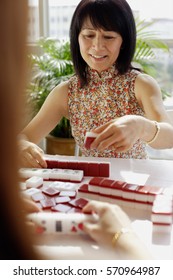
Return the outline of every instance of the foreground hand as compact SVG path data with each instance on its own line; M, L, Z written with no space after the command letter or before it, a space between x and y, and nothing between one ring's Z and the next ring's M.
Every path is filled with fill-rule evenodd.
M40 148L35 144L26 140L20 140L19 143L20 159L20 163L21 167L25 167L42 168L46 168L47 166L46 162L43 158L43 154L44 154L43 150Z
M91 147L91 149L96 149L100 151L102 151L106 149L114 149L118 152L124 152L130 149L133 145L140 137L142 132L142 127L143 129L142 123L143 117L140 116L128 115L110 121L107 123L101 126L96 129L92 130L92 132L99 134L96 139L92 142Z
M83 209L84 212L95 212L98 216L98 222L90 223L92 222L85 222L83 227L84 231L90 235L93 239L99 243L108 247L115 251L119 259L153 259L152 255L146 246L142 241L132 229L130 220L126 214L119 206L107 203L95 201L90 201ZM112 241L116 233L121 232L122 228L127 229L126 233L120 234L119 238L113 242Z
M115 233L119 231L124 227L126 227L130 228L131 226L131 222L127 215L125 213L119 206L101 202L95 201L91 201L83 208L83 212L93 212L97 214L99 218L97 223L85 222L84 225L84 231L88 233L95 241L104 245L112 246L112 239Z
M28 198L22 198L23 210L26 214L37 212L40 212L41 210L37 205L35 202Z
M32 201L32 200L28 198L23 198L22 196L23 211L24 211L26 215L32 213L36 212L40 212L41 210L37 205L37 204ZM26 226L27 224L28 229L32 234L35 233L36 229L36 225L33 223L29 221L26 221Z

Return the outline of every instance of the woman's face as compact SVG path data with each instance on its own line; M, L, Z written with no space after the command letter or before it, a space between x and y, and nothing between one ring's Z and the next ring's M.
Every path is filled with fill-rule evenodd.
M90 68L94 69L100 73L102 71L107 69L115 63L119 55L120 50L122 43L122 39L121 35L113 31L106 31L102 29L95 29L91 23L89 19L87 19L84 23L78 38L81 55L82 57L85 61L90 67Z

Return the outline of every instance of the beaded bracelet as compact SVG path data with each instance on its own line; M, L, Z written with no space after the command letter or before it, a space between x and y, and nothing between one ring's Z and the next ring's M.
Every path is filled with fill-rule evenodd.
M121 230L116 232L113 237L112 240L112 244L114 247L116 243L122 234L132 232L132 230L128 228L122 228Z
M147 143L148 145L154 142L158 136L158 135L160 131L160 124L159 126L158 122L154 121L153 122L155 125L156 129L156 133L155 133L153 138L149 141L146 141L146 145Z

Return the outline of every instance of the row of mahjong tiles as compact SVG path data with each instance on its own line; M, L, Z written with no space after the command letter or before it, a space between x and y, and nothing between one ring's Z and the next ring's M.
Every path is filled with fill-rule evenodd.
M110 163L88 162L60 161L56 160L58 161L49 161L48 166L47 168L22 168L18 171L21 177L26 179L35 176L43 177L45 181L46 180L60 180L64 181L81 182L84 176L98 176L98 177L104 174L104 177L109 177L110 175ZM72 167L77 168L75 169L71 169Z
M79 170L83 170L84 176L88 176L93 177L93 176L102 177L110 177L110 162L100 161L90 161L72 160L60 159L62 158L55 155L49 156L51 155L45 155L45 160L47 164L47 168L55 168L66 169Z
M151 219L153 226L154 231L170 232L172 228L173 216L173 188L163 188L151 186L142 186L135 184L129 184L125 182L119 181L103 178L93 177L89 182L89 184L83 184L78 190L78 197L103 201L111 203L115 203L121 206L129 207L138 209L149 210L151 211Z
M44 210L51 209L52 211L63 212L80 212L85 204L91 199L106 201L119 204L120 205L138 208L139 206L146 210L150 207L152 210L151 220L156 228L159 226L159 230L163 229L170 228L172 224L172 194L167 192L171 189L164 189L156 187L142 186L130 184L101 177L95 177L90 180L88 185L86 184L82 185L78 190L78 197L76 190L76 183L71 183L59 182L55 181L50 183L45 186L44 183L43 178L35 176L26 180L24 190L25 188L25 195L29 196ZM158 202L156 206L156 201Z

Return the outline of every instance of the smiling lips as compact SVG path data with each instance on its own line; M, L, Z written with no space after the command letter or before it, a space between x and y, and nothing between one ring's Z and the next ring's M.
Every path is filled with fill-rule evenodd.
M90 56L96 60L102 60L108 56L104 55L94 55L90 54Z

